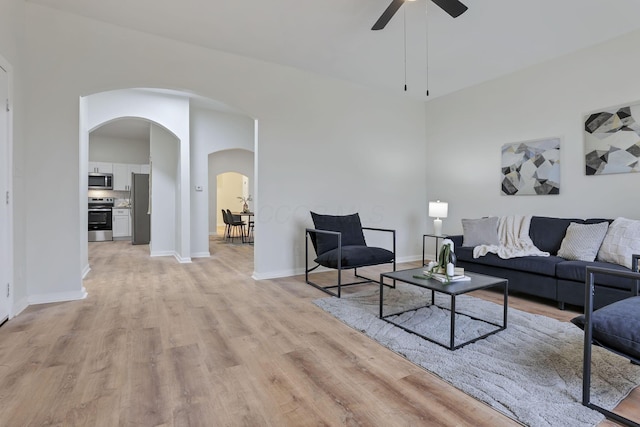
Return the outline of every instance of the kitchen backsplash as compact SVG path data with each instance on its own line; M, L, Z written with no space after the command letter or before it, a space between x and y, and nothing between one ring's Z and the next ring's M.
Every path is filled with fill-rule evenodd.
M114 198L114 207L125 207L129 205L130 199L130 191L103 190L88 190L88 197L110 197Z

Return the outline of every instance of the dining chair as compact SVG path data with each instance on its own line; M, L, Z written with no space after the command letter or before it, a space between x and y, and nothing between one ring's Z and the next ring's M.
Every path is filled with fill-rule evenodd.
M231 239L233 242L233 229L240 229L240 236L243 243L245 242L245 227L246 223L242 220L240 216L236 215L233 215L231 211L227 208L227 217L230 224L231 234Z
M225 210L223 209L221 209L223 219L225 226L224 237L225 241L227 238L230 238L230 232L231 228L230 223Z
M255 221L253 220L249 220L248 224L247 237L247 243L253 244L254 242L254 227Z

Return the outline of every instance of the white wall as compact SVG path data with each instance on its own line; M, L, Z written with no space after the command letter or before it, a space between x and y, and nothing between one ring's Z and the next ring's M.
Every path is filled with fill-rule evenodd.
M614 218L618 216L640 218L640 205L633 195L640 182L640 174L627 174L596 176L585 176L583 136L583 115L594 110L640 100L640 82L637 71L640 67L638 51L640 31L612 41L511 75L488 83L428 102L427 107L427 121L428 165L426 187L429 200L439 199L449 202L449 217L444 220L444 232L449 234L462 231L460 219L492 215L525 214L581 218L592 217ZM552 136L561 137L561 186L559 195L539 196L500 196L500 172L501 148L503 144L542 138Z
M241 150L244 152L241 162L233 165L240 169L225 169L224 171L237 171L249 177L252 187L254 180L254 120L248 116L217 111L209 109L196 107L192 105L190 118L191 138L191 222L192 226L191 235L192 257L209 256L209 231L215 232L215 226L211 228L211 218L215 218L219 209L216 205L215 194L216 184L214 175L213 182L211 176L210 154ZM203 186L203 191L195 191L196 186Z
M150 146L148 137L144 140L136 139L118 138L101 136L89 135L89 161L136 164L149 164Z
M60 293L82 290L80 269L80 203L77 191L81 186L79 135L79 97L108 90L135 87L154 87L188 90L237 108L260 122L255 202L260 236L255 245L255 276L261 278L292 274L303 270L304 227L310 224L309 209L330 212L359 211L367 225L398 228L398 251L401 258L415 256L419 251L419 236L425 226L426 198L424 192L426 151L423 103L406 99L401 92L393 96L296 70L135 32L26 3L26 37L23 45L28 83L25 99L30 126L25 127L25 191L30 199L23 213L28 224L26 258L29 293ZM41 177L56 174L60 191L52 192L41 185ZM41 216L41 205L49 206L48 219ZM189 189L189 182L183 178L179 188ZM190 158L181 146L181 159Z
M89 155L81 149L80 97L108 90L135 87L153 87L188 90L238 108L259 121L255 206L260 234L255 245L255 278L269 278L303 271L304 227L310 225L309 210L330 213L360 212L365 225L397 228L399 259L414 259L421 249L420 235L432 226L426 215L427 200L440 199L450 201L450 217L444 220L445 233L457 230L462 217L518 212L568 216L639 216L631 196L638 174L585 177L582 162L582 114L595 109L640 99L637 75L639 33L622 38L618 41L427 103L427 134L424 103L370 90L292 69L181 43L73 16L19 0L6 0L0 6L0 53L14 65L16 73L14 172L16 297L28 295L31 302L82 296L81 270L78 260L87 259L81 244L82 212L78 192L83 186L81 165ZM547 136L562 136L562 184L560 196L506 197L499 195L500 147L505 143ZM43 178L55 174L58 186L55 192L41 185ZM41 206L48 206L48 217L41 216ZM180 188L189 188L188 179L181 179ZM189 157L181 148L181 159Z
M180 204L179 199L179 168L180 144L176 137L157 125L151 125L151 132L152 171L151 198L151 237L150 248L152 256L163 256L172 255L179 256L178 247L180 225L179 208Z
M12 188L13 254L13 302L10 315L18 313L28 305L28 296L26 260L26 221L25 214L27 199L25 188L25 155L24 132L25 98L23 88L24 76L26 72L22 48L24 33L25 8L23 0L7 0L0 3L0 55L3 59L3 65L8 63L9 79L10 102L12 109L12 138L9 142L12 147Z

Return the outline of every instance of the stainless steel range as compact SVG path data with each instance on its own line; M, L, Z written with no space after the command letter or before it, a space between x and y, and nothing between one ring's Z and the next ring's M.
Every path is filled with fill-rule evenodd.
M98 198L88 197L88 242L113 241L112 220L112 209L114 205L114 199L109 197L103 198Z

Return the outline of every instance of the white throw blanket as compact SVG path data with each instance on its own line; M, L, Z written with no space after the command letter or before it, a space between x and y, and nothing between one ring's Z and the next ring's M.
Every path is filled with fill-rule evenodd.
M473 248L473 257L478 258L489 253L496 253L500 258L505 259L532 255L537 256L548 256L551 254L542 251L537 248L529 236L529 231L531 216L529 215L523 216L516 215L500 217L498 223L498 236L500 241L500 245L480 245Z

